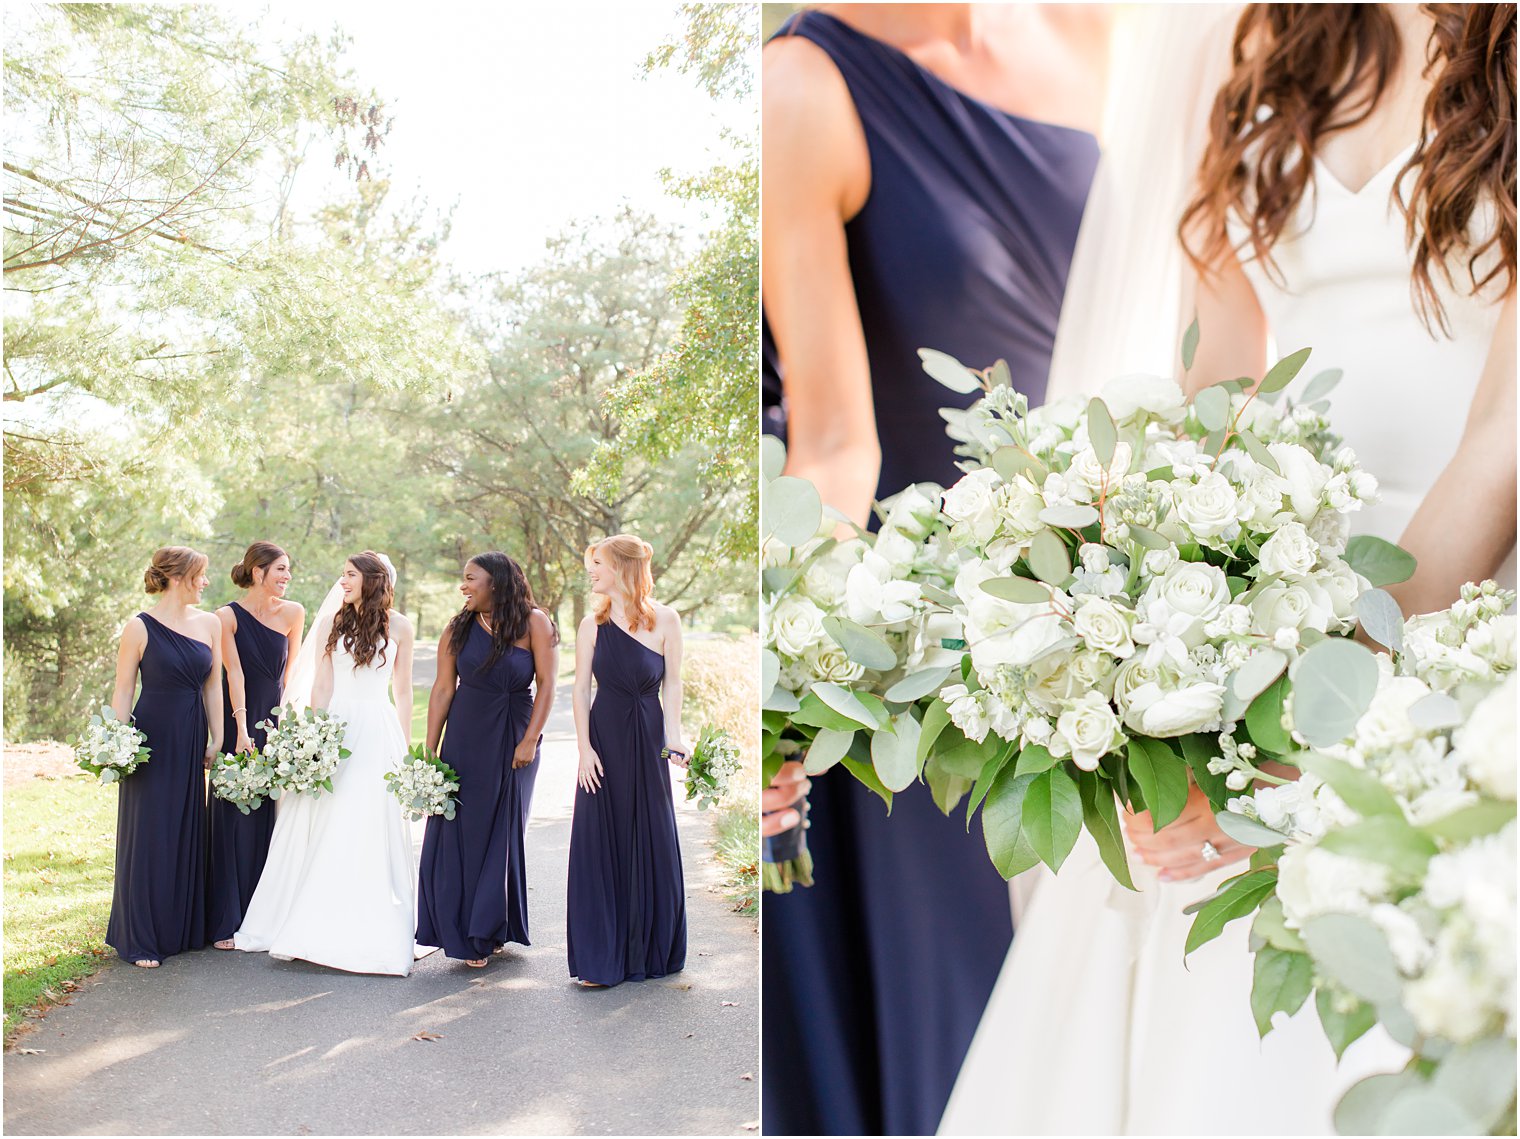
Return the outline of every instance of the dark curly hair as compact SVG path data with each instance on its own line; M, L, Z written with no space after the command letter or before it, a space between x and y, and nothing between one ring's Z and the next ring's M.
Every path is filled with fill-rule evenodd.
M332 654L340 640L359 668L377 660L382 665L385 661L384 648L388 638L389 614L394 598L394 590L389 571L379 555L372 551L365 551L346 559L363 577L360 597L356 603L344 603L335 615L326 645L326 652Z
M1249 230L1242 249L1272 276L1279 274L1270 254L1313 180L1311 157L1324 136L1363 123L1386 90L1400 59L1400 35L1392 16L1379 4L1306 4L1248 4L1235 29L1232 72L1214 100L1196 196L1184 213L1179 231L1189 258L1205 274L1234 248L1226 224L1233 214ZM1404 215L1413 256L1411 287L1414 303L1427 327L1450 331L1434 280L1438 274L1454 288L1449 258L1465 256L1468 283L1475 294L1502 276L1513 289L1516 279L1515 5L1511 4L1425 4L1420 7L1435 23L1425 51L1426 74L1433 77L1418 143L1395 180L1394 195ZM1494 231L1474 246L1468 232L1478 206L1490 198L1498 215ZM1479 261L1496 249L1499 260L1480 276Z
M487 573L491 582L491 611L488 616L493 648L479 671L487 671L514 645L528 634L531 614L537 607L530 586L519 563L504 553L492 551L473 556L466 565L475 565ZM451 619L448 629L450 649L457 660L466 643L478 613L466 606ZM558 643L558 632L551 616L550 620L554 643Z

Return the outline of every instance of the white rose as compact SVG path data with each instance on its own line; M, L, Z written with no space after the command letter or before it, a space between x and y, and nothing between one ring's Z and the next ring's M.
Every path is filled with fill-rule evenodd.
M1139 414L1171 422L1179 421L1185 412L1186 400L1181 388L1173 379L1147 374L1131 374L1108 381L1101 389L1101 397L1115 421L1123 421Z
M1110 567L1110 553L1107 547L1096 543L1085 542L1080 545L1078 552L1083 569L1090 573L1101 574L1107 571Z
M805 658L814 675L819 679L841 684L847 684L864 676L864 668L850 659L844 651L830 640L826 643L809 648Z
M1122 659L1133 655L1135 648L1131 635L1135 615L1102 598L1088 595L1082 598L1073 618L1073 626L1088 648L1101 651Z
M1335 558L1315 577L1315 581L1323 588L1330 602L1331 609L1339 625L1338 631L1345 628L1355 616L1357 599L1368 586L1366 580L1362 578L1345 562Z
M868 553L865 559L851 570L847 580L846 606L849 619L864 625L897 625L910 619L916 612L921 599L920 587L915 583L891 578L891 568L873 553Z
M1264 573L1281 576L1304 577L1310 573L1318 560L1319 552L1317 546L1301 523L1290 522L1283 525L1263 543L1260 549L1259 564Z
M966 475L944 492L942 509L955 525L956 531L968 534L978 544L986 544L997 530L999 519L996 507L996 493L1002 479L992 468L982 468Z
M1099 461L1092 447L1085 447L1074 456L1066 473L1068 483L1080 488L1083 497L1088 501L1096 501L1105 486L1112 488L1122 479L1128 468L1132 457L1132 448L1128 442L1119 442L1110 461L1106 467Z
M1292 510L1304 523L1310 522L1319 511L1329 474L1323 464L1310 452L1297 444L1283 443L1268 444L1268 450L1277 463L1286 487L1285 493Z
M1249 478L1244 480L1240 493L1240 511L1244 522L1256 528L1268 527L1284 509L1283 494L1287 487L1286 482L1266 469L1258 465Z
M1205 539L1225 534L1238 526L1240 505L1237 494L1228 479L1216 472L1209 472L1190 485L1179 481L1172 484L1176 505L1176 516L1196 538Z
M1089 692L1099 692L1107 699L1112 690L1116 669L1113 658L1103 653L1084 651L1050 653L1033 663L1024 690L1024 695L1046 713L1057 714L1072 701Z
M893 527L884 527L876 536L874 547L863 556L866 560L875 557L887 565L890 577L904 578L908 576L920 552L921 544Z
M925 669L958 665L964 654L964 649L951 649L944 647L944 640L964 641L964 630L959 616L953 613L936 612L923 617L916 623L910 650L903 662L904 672L909 673Z
M1020 475L1000 488L996 497L996 507L1002 522L1004 532L1016 539L1026 540L1047 527L1038 517L1045 503L1031 481Z
M803 573L800 591L826 611L837 611L844 602L849 571L863 558L866 548L859 539L851 539L836 546L813 562Z
M921 541L931 530L939 512L939 505L942 489L935 483L918 483L910 486L896 494L881 501L879 509L883 517L885 527L897 529L915 540Z
M1350 535L1350 520L1347 515L1331 511L1321 511L1308 526L1309 537L1320 547L1322 554L1328 557L1338 557L1344 554Z
M1453 743L1470 779L1487 794L1513 802L1517 793L1517 745L1515 721L1517 682L1512 676L1488 695L1473 709L1466 722L1453 733Z
M1326 633L1334 618L1329 596L1317 582L1311 580L1297 583L1276 582L1266 587L1249 603L1256 632L1271 637L1281 628L1302 630L1310 628Z
M1143 557L1142 566L1145 573L1154 576L1161 576L1179 560L1179 552L1175 546L1170 545L1164 549L1158 550L1146 550Z
M979 673L990 672L1000 665L1027 665L1068 636L1063 620L1048 603L1020 604L992 597L980 588L982 582L999 575L987 562L968 562L957 574L955 592L967 604L966 635L974 665Z
M1139 734L1155 738L1164 738L1189 734L1218 725L1222 708L1224 689L1222 685L1203 682L1193 682L1184 687L1168 690L1155 683L1143 684L1129 692L1125 701L1124 723Z
M794 594L786 596L771 612L769 624L771 639L778 653L785 657L800 658L812 647L822 641L826 636L822 623L824 613L818 606L805 598Z
M1193 622L1181 636L1189 647L1196 647L1204 638L1203 626L1218 616L1231 601L1227 577L1220 568L1206 564L1178 561L1148 587L1145 597L1148 601L1159 597L1173 613L1186 614Z
M1065 745L1061 750L1068 753L1077 766L1087 771L1095 770L1103 756L1124 741L1117 719L1107 701L1098 693L1089 692L1059 715L1056 726L1057 737Z

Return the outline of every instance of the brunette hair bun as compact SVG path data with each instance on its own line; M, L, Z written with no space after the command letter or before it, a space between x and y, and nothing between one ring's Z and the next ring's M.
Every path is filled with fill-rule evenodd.
M169 579L166 573L156 565L150 565L144 573L144 582L145 592L151 595L165 591L169 585Z
M287 556L285 551L274 543L266 541L256 541L247 548L241 562L233 566L230 572L231 581L240 588L247 589L255 584L254 569L266 568L282 557Z
M150 595L167 591L172 580L183 578L204 572L210 562L207 556L187 546L166 546L155 551L144 575L144 589Z

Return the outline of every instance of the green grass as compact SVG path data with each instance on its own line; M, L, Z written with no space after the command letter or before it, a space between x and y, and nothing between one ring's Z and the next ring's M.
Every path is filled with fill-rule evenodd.
M54 780L38 780L6 790L4 797L4 1038L8 1045L28 1012L65 999L74 982L96 970L108 951L103 941L112 897L116 803L116 792L83 775Z
M760 840L757 804L752 796L742 796L739 800L721 807L715 822L715 854L726 873L724 887L735 911L747 915L757 915L759 902L759 854Z

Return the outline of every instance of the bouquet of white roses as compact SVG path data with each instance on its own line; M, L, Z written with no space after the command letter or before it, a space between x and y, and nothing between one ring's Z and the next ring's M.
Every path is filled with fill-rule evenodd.
M741 769L740 750L726 729L708 723L703 729L689 757L684 781L686 801L697 800L699 811L720 803L727 793L729 779Z
M256 749L250 752L220 755L211 770L211 787L214 795L234 805L247 816L272 795L274 774L272 766Z
M399 801L411 821L417 821L433 815L441 815L448 820L453 820L459 804L457 793L460 788L457 772L438 756L426 750L425 744L412 746L403 758L400 771L385 774L387 787Z
M308 794L318 798L323 790L333 791L332 778L339 765L351 753L342 746L346 724L326 711L309 707L298 710L292 705L279 710L279 724L264 720L256 726L266 731L266 741L261 753L270 770L270 799L277 799L285 792Z
M1461 601L1447 611L1400 621L1396 609L1369 609L1366 630L1394 652L1391 660L1348 644L1333 685L1296 695L1288 710L1295 742L1313 748L1288 757L1305 771L1299 780L1232 799L1220 822L1262 848L1254 867L1200 906L1187 949L1211 940L1228 920L1254 913L1255 986L1250 1000L1263 1035L1277 1011L1296 1012L1313 992L1320 1020L1338 1055L1377 1022L1415 1054L1404 1072L1372 1077L1353 1087L1336 1111L1337 1128L1352 1135L1408 1132L1513 1134L1516 1060L1516 618L1504 612L1515 596L1488 583L1463 588Z
M74 746L77 766L100 779L101 783L115 782L129 775L150 759L150 749L145 746L146 736L131 724L118 720L110 705L103 705L99 712L90 717L89 724L78 740L69 740Z

